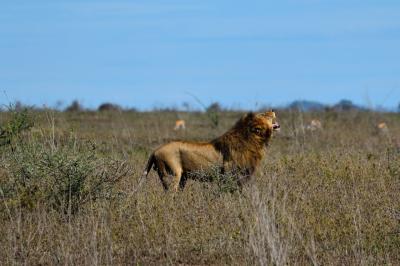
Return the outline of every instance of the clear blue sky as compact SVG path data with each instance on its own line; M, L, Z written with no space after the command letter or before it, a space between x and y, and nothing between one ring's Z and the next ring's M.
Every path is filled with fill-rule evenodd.
M195 95L207 104L217 100L226 106L239 106L252 109L263 104L281 105L297 99L317 100L326 103L333 103L343 98L362 104L382 105L393 109L400 101L400 0L281 0L277 1L177 0L162 1L140 0L135 1L65 0L2 0L0 7L0 103L18 100L30 104L54 106L58 99L68 103L74 99L82 101L84 105L94 107L106 101L142 108L151 108L155 106L178 106L184 101L197 105L188 92Z

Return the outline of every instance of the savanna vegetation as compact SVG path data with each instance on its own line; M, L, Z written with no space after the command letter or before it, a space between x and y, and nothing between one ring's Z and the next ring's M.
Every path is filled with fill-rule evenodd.
M225 132L243 113L216 111L219 115L197 112L129 112L114 108L110 111L98 112L81 111L78 107L76 111L62 112L50 110L11 110L0 113L0 259L2 265L24 264L29 265L105 265L124 264L147 265L172 264L289 265L341 265L400 264L400 144L400 114L353 110L349 111L303 112L284 110L276 111L281 130L272 140L262 164L249 184L240 192L235 188L235 184L217 176L212 183L189 180L185 189L178 193L165 193L155 172L151 172L146 182L137 193L133 192L151 151L159 145L173 139L196 140L209 140ZM313 119L320 119L323 129L308 130L306 126ZM177 117L186 121L186 130L172 130ZM384 121L389 128L384 131L378 130L375 125Z

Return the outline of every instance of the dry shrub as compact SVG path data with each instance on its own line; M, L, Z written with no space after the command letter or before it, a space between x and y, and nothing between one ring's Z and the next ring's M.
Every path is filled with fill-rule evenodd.
M75 214L83 204L90 200L94 201L98 199L109 199L115 196L113 192L113 187L120 179L128 174L130 170L125 162L109 158L102 158L97 155L95 145L90 142L79 141L72 136L60 143L43 143L22 138L11 149L3 146L3 151L8 153L7 157L2 160L2 166L8 173L7 178L0 180L1 190L4 206L9 208L18 207L33 209L39 205L54 209L60 213L69 214Z

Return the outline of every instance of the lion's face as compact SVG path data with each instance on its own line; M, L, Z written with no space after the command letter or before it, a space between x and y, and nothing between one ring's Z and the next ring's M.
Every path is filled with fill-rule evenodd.
M280 125L281 124L277 123L276 119L276 115L274 111L272 110L270 111L268 111L260 115L263 115L268 118L269 118L272 124L272 127L273 131L279 131L280 129Z
M268 112L256 114L250 117L248 126L250 130L250 131L254 137L266 143L272 135L274 131L280 130L280 126L277 122L276 120L276 116L274 111L268 111Z

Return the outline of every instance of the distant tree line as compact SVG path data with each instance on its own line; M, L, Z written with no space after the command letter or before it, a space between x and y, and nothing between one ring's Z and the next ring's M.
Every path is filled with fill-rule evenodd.
M333 105L329 105L314 101L302 100L297 100L285 106L275 107L272 109L289 110L294 110L303 112L342 111L350 111L354 110L365 111L372 109L355 104L349 100L344 99ZM161 112L171 112L186 111L188 112L205 111L216 126L218 123L218 113L230 111L247 111L239 108L230 108L224 107L218 102L214 102L208 105L208 106L201 103L202 110L194 109L188 102L182 103L182 108L176 107L155 107L151 110ZM85 112L89 111L108 112L121 112L126 111L137 112L137 108L124 108L115 103L107 102L100 104L95 110L83 107L85 106L77 100L73 100L69 105L62 109L59 107L54 109L67 112ZM25 105L19 101L12 104L14 110L18 110L29 109L34 110L47 109L49 108L40 108L33 106L29 106ZM7 111L10 107L4 105L0 107L0 111ZM257 109L264 110L270 109L272 107L264 106ZM400 102L396 109L391 111L396 111L400 113ZM390 111L379 107L376 111Z
M123 108L117 104L106 102L107 103L102 103L97 109L97 111L102 112L118 112L123 111ZM81 103L78 102L80 101L74 100L69 106L65 108L65 111L68 112L81 112L86 110Z

